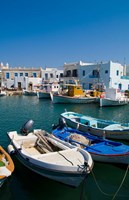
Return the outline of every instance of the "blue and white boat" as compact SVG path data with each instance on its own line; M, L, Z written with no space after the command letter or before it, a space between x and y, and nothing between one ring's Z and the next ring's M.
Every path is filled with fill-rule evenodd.
M116 142L111 140L109 140L92 135L86 132L82 132L76 129L75 129L65 126L60 125L52 131L53 135L60 139L64 141L66 141L77 146L79 145L80 147L81 148L89 152L91 155L94 161L104 162L113 163L129 164L129 146L124 144L120 142Z
M70 112L65 112L60 115L60 116L66 120L67 125L73 128L77 128L78 126L78 130L91 133L93 135L99 136L103 137L104 134L106 138L110 139L114 139L129 140L129 123L124 123L122 124L118 122L107 120L102 119L94 118L90 116L81 114L82 113Z

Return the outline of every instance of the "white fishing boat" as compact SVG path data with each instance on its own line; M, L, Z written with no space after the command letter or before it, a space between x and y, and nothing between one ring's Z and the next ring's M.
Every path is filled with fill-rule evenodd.
M58 93L60 86L57 82L52 82L54 83L50 83L42 84L40 87L40 89L37 93L38 98L41 99L51 99L50 95L50 91L52 93Z
M55 103L74 103L81 104L90 103L97 102L98 97L94 97L86 94L87 93L83 90L81 85L71 84L66 84L64 85L65 89L64 91L64 89L58 94L56 94L50 93L52 102Z
M105 96L102 98L100 98L100 107L107 106L120 106L128 104L128 100L126 96L125 97L124 93L120 92L119 89L111 88L107 88L105 92Z
M23 132L28 134L23 135L19 134L15 131L8 132L8 135L11 141L13 149L13 153L16 152L15 155L23 165L24 165L31 170L43 176L54 180L71 186L76 187L80 185L80 184L87 176L91 171L93 167L93 161L91 155L86 151L79 149L79 148L64 142L43 130L33 130L33 132L28 133L28 131L25 132L25 126L31 122L32 121L28 121L24 127Z

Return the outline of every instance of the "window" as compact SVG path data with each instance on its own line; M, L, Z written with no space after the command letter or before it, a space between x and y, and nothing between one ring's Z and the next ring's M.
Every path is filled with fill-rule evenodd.
M6 79L9 79L10 77L10 73L8 71L6 74Z
M99 70L93 70L92 73L93 76L95 77L99 77Z
M116 73L117 77L119 74L119 70L117 70Z
M20 73L20 77L23 76L23 73Z
M83 70L83 76L85 76L85 70Z
M92 75L98 77L99 73L99 71L97 70L93 70L92 74L94 74Z
M63 73L60 73L60 77L63 77Z
M14 76L17 77L18 77L18 73L14 73Z
M33 76L33 77L37 77L37 75L34 71Z
M58 75L56 75L56 78L58 78Z
M121 82L118 86L118 87L121 91L122 88L122 86Z
M28 77L28 73L25 73L25 76Z
M72 71L72 75L73 77L77 77L78 76L77 73L77 69L75 69Z
M109 73L108 72L108 70L105 70L105 74Z
M50 74L50 78L53 78L53 74L51 72Z
M71 71L69 70L67 71L66 72L66 77L71 77Z
M45 80L48 80L48 75L49 74L45 73Z

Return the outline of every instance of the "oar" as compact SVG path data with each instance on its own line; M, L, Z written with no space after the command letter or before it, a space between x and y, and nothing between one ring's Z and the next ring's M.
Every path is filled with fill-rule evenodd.
M100 152L102 151L96 149L92 147L77 141L73 140L70 138L69 139L67 138L69 142L74 142L78 144L85 146L83 147L89 147L87 148ZM66 139L66 141L67 141L67 140Z

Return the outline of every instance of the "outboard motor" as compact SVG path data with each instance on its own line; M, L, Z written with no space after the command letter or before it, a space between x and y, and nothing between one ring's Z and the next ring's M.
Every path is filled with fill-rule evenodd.
M59 124L60 128L63 128L67 126L66 123L65 119L61 117L59 119Z
M22 127L20 130L20 134L21 133L25 135L27 135L29 131L32 127L34 123L34 121L32 120L28 120Z

